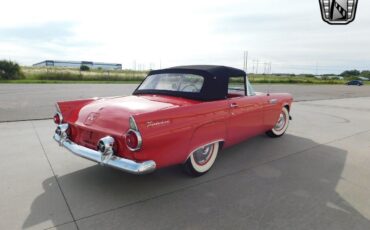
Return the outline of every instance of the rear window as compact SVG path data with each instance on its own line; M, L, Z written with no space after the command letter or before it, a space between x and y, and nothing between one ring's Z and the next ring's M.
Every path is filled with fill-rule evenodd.
M204 81L204 77L202 76L191 74L185 74L168 73L164 74L157 74L148 76L137 90L159 90L183 92L198 93L200 92L203 86Z

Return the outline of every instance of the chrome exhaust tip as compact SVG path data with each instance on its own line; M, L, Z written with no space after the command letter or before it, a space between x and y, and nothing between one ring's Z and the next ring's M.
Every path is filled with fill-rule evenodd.
M107 136L99 140L97 147L98 152L102 153L101 154L101 164L103 164L103 165L107 163L113 155L114 151L113 148L114 142L114 138L110 136Z
M56 134L60 136L60 139L59 144L62 145L62 144L68 137L68 132L67 134L69 127L69 125L67 124L61 124L59 125L58 125L55 131Z

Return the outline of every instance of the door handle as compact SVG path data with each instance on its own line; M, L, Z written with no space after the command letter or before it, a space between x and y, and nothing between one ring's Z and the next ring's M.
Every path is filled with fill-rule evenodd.
M234 103L231 103L230 106L230 108L238 108L239 107L238 104Z
M270 99L269 102L271 104L276 104L277 103L277 99Z

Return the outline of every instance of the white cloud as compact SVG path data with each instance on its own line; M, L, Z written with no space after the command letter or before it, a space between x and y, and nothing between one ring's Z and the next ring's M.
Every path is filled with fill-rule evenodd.
M273 71L282 72L314 72L318 62L320 72L337 72L347 68L370 68L370 52L369 27L370 17L365 10L370 8L370 2L360 1L356 21L347 26L330 26L322 21L317 0L304 1L282 0L246 1L215 0L197 1L192 0L184 1L167 0L149 1L119 1L107 0L103 2L65 0L61 2L38 0L31 1L21 0L2 2L3 11L0 15L0 58L10 58L24 64L30 64L46 59L91 60L95 61L120 62L126 67L131 68L134 61L148 65L155 62L157 68L161 59L163 66L190 64L221 64L242 67L242 51L249 50L251 60L256 59L273 62Z

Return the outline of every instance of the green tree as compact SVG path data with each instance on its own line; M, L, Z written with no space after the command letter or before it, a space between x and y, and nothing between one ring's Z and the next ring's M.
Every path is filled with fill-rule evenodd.
M90 67L86 65L81 65L80 67L80 71L90 71Z
M314 78L314 75L312 74L300 74L301 77Z
M356 70L347 70L343 72L339 75L346 77L354 76L358 76L360 75L360 71Z
M4 60L0 60L0 79L7 80L15 79L19 79L24 78L24 74L23 74L19 65L15 62Z
M369 70L365 70L361 72L361 76L369 78L370 76L370 71Z

